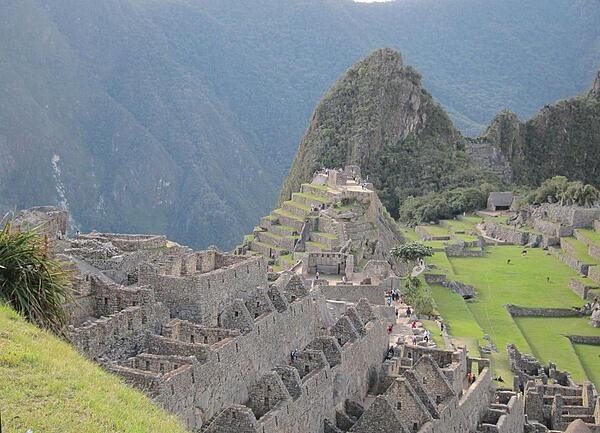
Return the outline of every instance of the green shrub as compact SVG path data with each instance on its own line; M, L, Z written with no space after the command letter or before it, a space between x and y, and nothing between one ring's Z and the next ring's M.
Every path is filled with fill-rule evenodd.
M64 335L68 317L64 305L71 297L71 287L70 272L65 269L62 262L52 258L47 238L40 236L36 229L24 231L11 231L11 222L6 222L0 234L0 300L5 301L28 320L43 328L48 329L59 335Z

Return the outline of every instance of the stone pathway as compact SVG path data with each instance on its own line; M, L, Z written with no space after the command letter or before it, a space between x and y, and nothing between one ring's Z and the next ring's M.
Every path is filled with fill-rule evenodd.
M393 346L399 343L409 345L413 345L412 336L417 335L417 344L426 347L433 348L437 347L431 338L427 344L423 340L425 329L420 321L412 314L410 318L406 316L407 305L398 301L395 301L391 304L399 311L394 325L392 331L389 335L389 344ZM416 319L416 327L412 328L413 319Z

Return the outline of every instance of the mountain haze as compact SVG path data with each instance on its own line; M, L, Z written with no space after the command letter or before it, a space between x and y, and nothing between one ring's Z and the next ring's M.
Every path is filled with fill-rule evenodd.
M105 0L5 0L0 5L0 211L40 204L65 203L82 230L163 232L178 241L198 247L213 243L228 248L272 206L317 100L344 70L379 46L401 49L408 62L422 71L427 87L463 130L478 131L502 108L509 108L524 117L533 114L540 106L584 90L598 64L600 5L593 1L486 2L471 0L406 0L382 4L357 4L349 0Z

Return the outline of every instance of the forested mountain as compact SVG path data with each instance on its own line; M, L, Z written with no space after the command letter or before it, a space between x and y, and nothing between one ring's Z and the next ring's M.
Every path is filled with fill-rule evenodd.
M163 232L181 242L198 247L215 243L227 249L271 207L317 100L344 70L379 46L399 48L408 64L414 65L424 76L425 85L463 131L478 132L500 110L507 107L521 116L531 115L542 105L585 90L600 61L600 4L594 0L568 1L401 0L383 4L359 4L346 0L5 0L0 3L0 210L61 202L70 208L75 222L83 229L141 232Z
M515 114L505 110L496 117L483 135L484 139L501 151L510 162L516 183L528 185L536 185L554 176L561 175L600 187L600 69L590 90L572 98L544 106L536 115L524 122L520 122Z

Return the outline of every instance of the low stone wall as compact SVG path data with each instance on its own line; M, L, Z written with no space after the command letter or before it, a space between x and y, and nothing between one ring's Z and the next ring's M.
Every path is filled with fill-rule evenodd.
M589 264L585 264L571 256L562 252L559 248L553 247L549 247L548 250L550 254L557 258L561 261L569 266L576 271L583 275L588 275Z
M378 285L361 285L339 284L337 285L332 285L322 286L320 289L325 299L330 300L337 300L357 303L360 299L365 298L373 305L385 305L385 291Z
M580 317L586 314L571 308L546 308L524 307L508 304L505 307L509 313L514 317Z
M428 273L424 274L425 281L429 284L440 284L444 283L447 279L447 275L443 274L431 274Z
M485 221L484 228L488 236L496 239L500 239L510 244L521 245L525 245L529 244L537 246L542 242L542 236L537 234L530 233L516 228L512 228L489 221Z
M598 260L600 260L600 247L597 246L591 243L590 242L588 249L588 251L589 255Z
M593 297L591 296L590 291L598 288L598 284L593 285L584 283L584 282L577 279L571 279L569 283L571 290L583 299L591 301ZM591 271L597 267L590 267L588 270L588 277L594 271Z
M574 335L570 335L568 336L567 336L571 342L571 343L578 344L583 344L596 345L600 346L600 336L586 336Z

